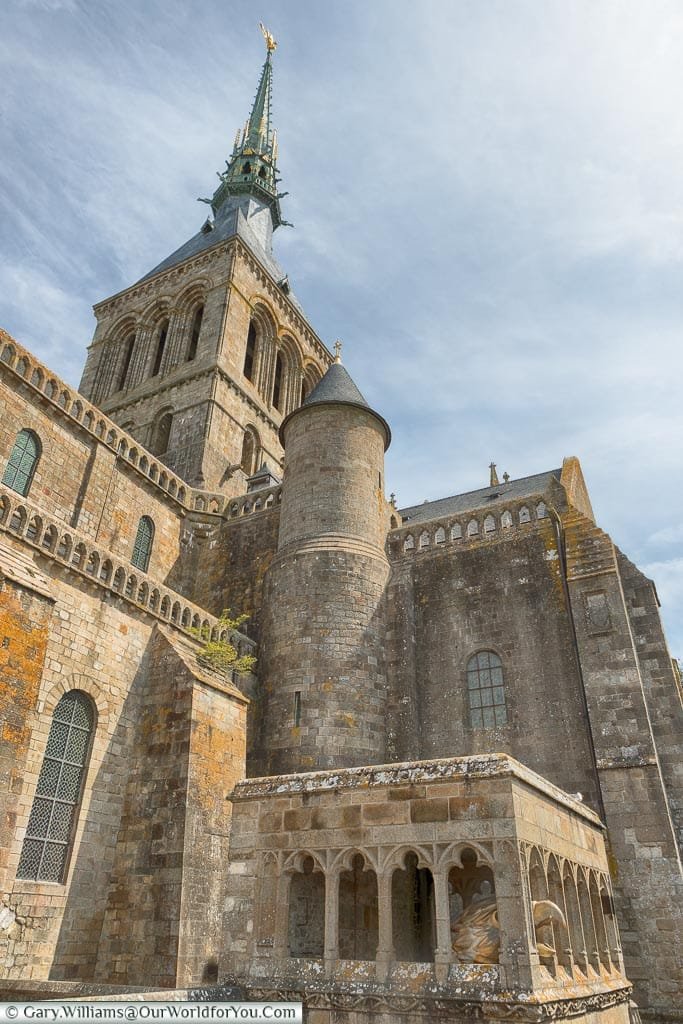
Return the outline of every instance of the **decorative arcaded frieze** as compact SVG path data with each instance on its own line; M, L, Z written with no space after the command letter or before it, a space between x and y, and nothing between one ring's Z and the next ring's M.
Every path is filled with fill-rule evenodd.
M401 557L424 553L443 547L477 543L490 539L516 535L517 530L527 529L550 519L549 509L541 493L496 504L495 508L487 505L450 516L435 516L433 520L421 520L412 524L408 521L390 532L388 539L390 559L395 560ZM559 558L558 551L548 553L549 561Z
M201 629L214 639L229 639L241 654L253 654L257 645L246 636L236 631L221 630L215 617L139 569L123 562L107 549L93 545L89 538L70 528L7 488L0 487L0 530L21 540L52 562L86 579L93 585L112 593L117 597L163 622L193 636L193 630Z

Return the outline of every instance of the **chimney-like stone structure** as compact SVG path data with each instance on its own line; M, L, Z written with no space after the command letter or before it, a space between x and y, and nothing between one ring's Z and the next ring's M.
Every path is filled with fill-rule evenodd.
M387 524L387 508L384 496L384 453L391 439L387 423L369 407L343 366L337 360L302 405L285 419L280 432L286 455L278 551L272 563L266 583L260 666L264 713L261 738L264 764L269 775L381 763L385 755L386 678L384 664L385 590L389 569L384 549Z

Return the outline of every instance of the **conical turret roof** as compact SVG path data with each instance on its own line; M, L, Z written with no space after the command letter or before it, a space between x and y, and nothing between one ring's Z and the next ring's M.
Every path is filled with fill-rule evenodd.
M346 405L364 409L378 420L383 426L386 438L385 449L389 447L391 439L391 431L385 419L372 409L341 362L337 360L330 366L325 374L306 398L300 407L289 414L283 421L279 430L280 440L284 447L284 429L287 422L301 411L316 405Z
M341 402L364 406L370 408L366 400L341 362L334 362L303 402L303 407L318 403Z

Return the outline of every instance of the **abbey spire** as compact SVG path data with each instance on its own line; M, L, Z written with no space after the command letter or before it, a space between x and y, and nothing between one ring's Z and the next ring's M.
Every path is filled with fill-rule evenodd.
M237 131L232 153L223 173L219 175L220 183L211 200L211 207L216 216L228 197L248 195L253 196L270 208L273 230L283 223L280 208L277 187L277 136L271 124L272 57L277 45L272 35L261 25L266 42L267 54L250 115L243 128Z

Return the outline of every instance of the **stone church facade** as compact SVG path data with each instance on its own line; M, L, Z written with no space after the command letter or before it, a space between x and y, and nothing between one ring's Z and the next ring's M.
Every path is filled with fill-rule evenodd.
M238 136L201 231L136 284L95 306L97 326L78 391L64 383L3 331L0 335L0 829L0 962L7 996L202 989L304 999L310 1024L485 1020L621 1022L642 1020L680 1022L683 999L681 841L683 822L680 677L665 644L654 586L597 526L578 460L517 480L492 480L480 490L398 510L385 496L384 456L391 432L308 322L271 250L273 232L282 222L271 116L272 39L249 120ZM228 676L206 662L197 630L258 656L256 674ZM244 631L227 633L219 618L224 607L249 615Z

